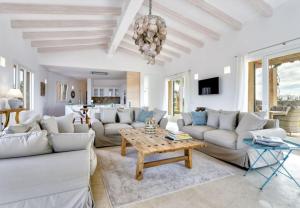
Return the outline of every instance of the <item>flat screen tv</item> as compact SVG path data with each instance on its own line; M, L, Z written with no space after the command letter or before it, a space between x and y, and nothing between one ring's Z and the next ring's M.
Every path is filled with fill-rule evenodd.
M201 95L220 94L219 93L219 77L215 77L213 78L201 80L198 81L198 94Z

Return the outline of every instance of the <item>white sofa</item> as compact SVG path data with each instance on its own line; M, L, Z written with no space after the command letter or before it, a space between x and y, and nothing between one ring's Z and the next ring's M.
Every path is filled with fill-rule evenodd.
M89 208L94 207L90 185L90 176L95 170L97 163L97 159L93 150L94 132L85 125L75 125L73 133L52 133L47 136L53 149L50 153L46 150L45 154L29 155L21 157L14 157L0 159L0 207L10 208L23 207L21 208L79 207L84 207ZM79 143L75 144L69 144L71 140L76 141L80 140L89 141L88 144ZM0 137L0 145L3 145L5 137ZM28 141L25 145L25 150L32 142ZM13 135L17 137L18 133ZM3 158L3 154L0 155Z

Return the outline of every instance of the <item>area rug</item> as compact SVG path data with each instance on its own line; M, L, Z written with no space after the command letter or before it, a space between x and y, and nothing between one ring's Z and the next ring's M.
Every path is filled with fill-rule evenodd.
M103 181L106 187L107 192L113 207L120 207L127 204L136 202L152 198L177 191L197 185L234 175L236 168L218 160L208 156L198 151L193 151L193 168L189 169L184 166L184 162L172 163L170 164L144 169L144 177L142 181L137 181L135 178L136 162L136 151L132 148L128 148L126 157L122 157L120 154L120 147L112 147L108 148L98 149L97 152L99 164L102 172ZM182 155L183 151L181 152L177 152L153 155L149 157L145 158L145 162L155 160Z

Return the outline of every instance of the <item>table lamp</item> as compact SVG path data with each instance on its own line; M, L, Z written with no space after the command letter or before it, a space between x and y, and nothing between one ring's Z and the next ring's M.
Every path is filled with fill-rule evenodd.
M10 89L7 94L8 100L9 105L11 109L22 108L24 103L23 102L23 95L20 89Z

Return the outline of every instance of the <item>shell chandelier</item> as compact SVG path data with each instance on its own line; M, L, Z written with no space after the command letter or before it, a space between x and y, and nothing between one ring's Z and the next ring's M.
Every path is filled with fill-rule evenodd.
M135 23L134 28L134 33L133 38L135 42L135 44L139 46L139 50L145 57L148 61L148 64L155 64L155 57L159 54L162 49L162 46L166 39L167 32L165 20L160 17L155 15L152 15L152 0L149 0L149 15L146 15L138 18Z

